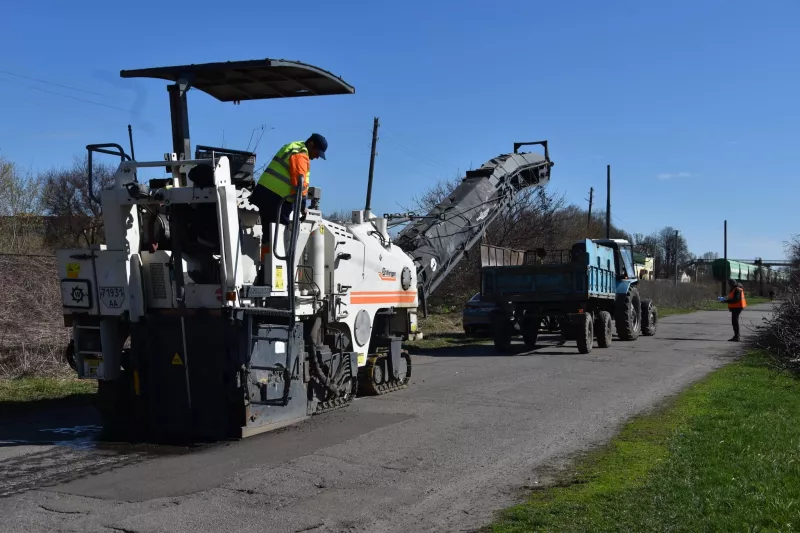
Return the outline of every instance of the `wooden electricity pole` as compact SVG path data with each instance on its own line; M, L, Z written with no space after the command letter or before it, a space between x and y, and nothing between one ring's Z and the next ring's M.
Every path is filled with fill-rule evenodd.
M722 285L722 294L724 297L727 293L726 288L727 284L728 272L728 266L727 259L728 261L727 248L727 219L724 222L724 259L722 279L721 283Z
M590 187L589 204L587 222L587 232L590 228L591 224L592 211L593 201L593 187Z
M610 165L607 165L607 192L606 215L606 239L610 239L611 219L611 174Z
M677 229L675 232L675 247L674 251L675 261L675 288L678 284L678 260L679 238L679 232Z

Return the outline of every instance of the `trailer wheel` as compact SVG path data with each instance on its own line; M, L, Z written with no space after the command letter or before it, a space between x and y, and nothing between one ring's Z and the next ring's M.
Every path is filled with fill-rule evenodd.
M521 332L526 347L531 348L535 347L538 337L538 333L540 326L541 320L537 318L526 318L521 325Z
M599 311L594 325L598 343L598 347L603 348L607 348L611 345L612 339L612 321L611 314L607 311Z
M657 329L658 316L656 306L648 299L644 299L641 304L641 324L642 334L645 336L654 336Z
M640 333L641 325L641 302L637 287L630 287L628 291L625 295L617 295L615 310L615 326L619 339L625 341L633 341L637 339Z
M579 353L583 354L587 354L592 351L594 338L594 322L590 313L583 313L583 319L578 319L576 324L577 344Z
M492 335L494 344L496 351L502 353L510 351L513 323L511 322L506 314L501 312L502 313L493 313L492 318Z

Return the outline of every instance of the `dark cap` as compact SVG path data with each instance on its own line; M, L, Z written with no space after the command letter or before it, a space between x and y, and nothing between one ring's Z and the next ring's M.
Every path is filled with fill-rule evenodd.
M327 149L328 145L327 140L321 135L317 133L313 133L309 138L307 142L312 140L319 152L319 156L324 160L326 159L325 153Z

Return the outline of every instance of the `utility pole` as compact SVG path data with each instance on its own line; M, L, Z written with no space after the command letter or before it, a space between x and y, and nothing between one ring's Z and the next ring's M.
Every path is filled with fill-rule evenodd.
M722 283L722 295L725 296L726 294L726 289L728 273L728 265L727 261L728 257L727 252L727 219L724 222L724 264L721 285Z
M369 169L367 194L364 214L365 220L368 220L370 215L372 187L374 174L374 166L376 154L377 137L379 125L379 118L375 116L374 121L372 139L372 143Z
M675 262L675 288L678 284L678 260L679 238L679 232L677 229L675 232L675 246L674 250Z
M589 204L588 214L587 221L587 231L590 229L592 213L593 199L593 187L590 187Z
M611 174L610 165L607 165L607 192L606 215L606 238L610 240L611 216Z

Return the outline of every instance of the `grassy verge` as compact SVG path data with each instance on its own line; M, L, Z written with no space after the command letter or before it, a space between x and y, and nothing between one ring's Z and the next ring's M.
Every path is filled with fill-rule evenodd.
M778 375L768 368L763 357L757 354L750 354L740 361L720 369L669 402L660 412L638 418L628 423L609 445L582 458L571 472L578 473L562 480L556 485L533 493L528 502L507 510L490 529L493 533L552 531L791 531L800 529L800 494L798 450L800 443L800 383L786 375Z
M462 313L460 312L430 313L428 318L421 318L419 322L420 329L423 333L423 339L406 342L406 347L412 350L436 349L469 345L486 342L490 339L475 337L467 337L463 332Z
M18 403L60 399L78 395L93 394L96 390L96 382L92 380L79 380L74 378L25 377L13 379L0 379L0 403Z

